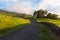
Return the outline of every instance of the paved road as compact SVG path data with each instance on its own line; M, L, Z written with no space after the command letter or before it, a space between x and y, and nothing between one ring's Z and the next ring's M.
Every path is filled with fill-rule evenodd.
M14 32L13 32L6 36L2 38L0 38L0 40L38 40L38 27L36 26L38 26L36 22L32 19L30 19L31 23L30 25L25 25L23 29L19 29Z

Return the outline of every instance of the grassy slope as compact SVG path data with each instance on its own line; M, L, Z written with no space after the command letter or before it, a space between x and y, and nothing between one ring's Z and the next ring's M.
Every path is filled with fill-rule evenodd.
M38 21L36 22L49 22L54 24L58 26L59 28L60 26L60 20L55 20L51 19L41 18L36 20Z
M1 36L5 35L14 30L18 28L18 26L21 27L22 25L29 24L31 22L27 19L20 18L8 16L4 14L0 14L0 36Z
M54 40L53 37L48 34L48 30L47 29L43 24L39 24L40 35L39 35L41 39L42 40ZM56 20L43 18L39 18L38 20L37 18L37 22L49 22L55 24L60 27L60 20Z
M40 26L38 27L40 31L39 35L40 39L41 40L54 40L52 36L50 36L46 27L42 24L37 24Z

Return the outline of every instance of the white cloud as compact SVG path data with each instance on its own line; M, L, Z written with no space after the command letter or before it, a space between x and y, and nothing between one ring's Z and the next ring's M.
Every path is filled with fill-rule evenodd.
M30 0L8 0L14 3L10 6L8 4L7 9L8 10L18 12L27 13L28 14L32 14L34 10L43 9L45 9L49 11L50 12L54 12L60 15L59 12L60 14L60 0L41 0L41 2L37 4L38 3L36 3L32 5L33 2L37 0L32 0L34 1ZM32 6L36 4L38 6Z
M33 7L34 4L32 3L37 0L34 0L32 1L32 0L11 0L9 2L13 2L13 4L10 6L10 4L7 5L7 10L9 10L9 11L21 12L21 13L32 14L34 10L35 6ZM32 4L33 4L33 5Z
M53 12L60 15L60 0L42 0L42 2L38 4L40 5L36 8L41 9L45 9L49 11L49 12Z
M4 0L7 1L17 2L19 0Z
M16 2L11 6L6 9L12 11L13 11L21 13L32 14L33 10L33 7L31 6L31 2L26 2L22 1L24 2Z

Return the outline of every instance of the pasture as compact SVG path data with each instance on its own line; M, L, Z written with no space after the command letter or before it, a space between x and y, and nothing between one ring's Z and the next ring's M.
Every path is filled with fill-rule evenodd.
M23 25L30 24L30 21L27 19L16 17L9 16L5 14L0 13L0 36L3 36L17 29L18 28L22 27Z
M38 21L36 22L47 22L52 23L58 26L59 28L60 26L60 20L58 19L52 19L44 18L35 19Z

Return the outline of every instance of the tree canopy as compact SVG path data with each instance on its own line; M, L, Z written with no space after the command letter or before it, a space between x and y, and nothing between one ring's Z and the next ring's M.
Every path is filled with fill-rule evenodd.
M34 11L33 15L37 18L48 18L55 19L59 16L57 15L52 13L48 13L48 11L47 10L39 9L41 10Z

